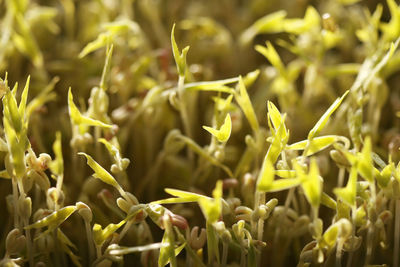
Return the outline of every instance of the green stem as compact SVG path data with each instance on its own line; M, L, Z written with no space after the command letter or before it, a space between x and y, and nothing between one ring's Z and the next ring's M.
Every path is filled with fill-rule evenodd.
M223 242L222 246L223 245L222 258L222 262L221 266L223 267L226 267L227 262L228 248L228 243L224 242Z
M399 258L400 250L399 252L400 233L400 199L397 199L395 205L395 232L393 256L393 266L399 266Z
M19 213L18 204L18 191L17 182L15 177L13 177L12 180L12 189L13 193L14 211L14 228L20 228L18 217Z
M193 135L191 129L188 112L185 100L185 94L184 83L185 77L183 76L179 76L178 84L177 89L179 100L179 109L182 121L185 134L187 136L192 139L193 139ZM188 156L191 161L193 160L193 153L189 148L188 152Z
M94 246L92 232L91 227L89 221L85 220L84 219L86 233L87 237L88 248L89 252L89 265L92 261L93 262L95 254L94 250Z

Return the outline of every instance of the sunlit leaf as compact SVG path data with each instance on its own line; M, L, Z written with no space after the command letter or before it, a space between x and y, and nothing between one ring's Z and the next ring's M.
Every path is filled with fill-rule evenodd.
M313 207L318 208L320 204L322 188L322 185L320 177L319 172L318 166L315 158L312 158L311 161L308 174L304 173L300 166L297 164L295 164L296 172L298 173L299 177L303 178L302 183L302 187L304 191L304 193L306 197L309 202Z
M123 192L123 190L119 184L112 175L108 172L90 156L83 152L80 152L77 154L85 156L87 160L87 164L91 167L94 172L93 177L97 178L110 185L116 188L118 191Z
M198 199L198 202L202 211L206 218L209 223L211 223L215 222L220 218L222 209L222 205L221 201L222 197L222 181L217 181L215 189L213 191L212 196L213 194L213 199L207 198L202 198Z
M204 91L213 91L227 93L233 93L234 91L233 89L227 86L226 85L234 83L239 81L239 77L233 77L235 78L223 79L225 80L209 81L208 81L188 83L184 85L185 90Z
M289 189L293 187L299 186L302 180L299 178L290 178L288 179L284 179L274 180L272 184L271 184L266 192L276 192Z
M267 41L266 43L266 47L259 45L258 45L254 48L265 57L269 60L272 65L273 66L278 70L281 75L286 76L286 71L284 66L279 55L272 44L270 43L272 42Z
M364 146L361 152L357 158L358 158L358 170L361 176L366 180L370 182L373 182L373 170L372 151L372 147L371 138L367 137L364 142Z
M322 192L321 197L321 204L325 206L334 210L336 210L337 206L336 201L324 192Z
M69 88L68 95L68 102L69 112L72 122L76 125L81 125L81 124L89 126L97 126L106 128L110 128L113 126L102 122L82 115L78 109L73 101L73 97L72 93L71 88Z
M179 50L175 40L174 32L175 28L175 24L174 23L171 33L171 42L172 46L173 54L177 67L178 72L180 76L185 76L186 68L186 56L189 49L189 46L187 46L182 50L182 54Z
M285 32L296 34L301 34L305 32L309 31L314 27L320 27L320 16L315 8L311 6L308 6L303 19L293 18L295 19L285 19L283 22L283 27Z
M387 0L387 5L388 5L391 17L389 23L382 23L381 26L382 32L384 33L384 37L388 40L393 40L399 37L400 33L400 8L397 3L393 0Z
M55 229L77 210L76 206L67 206L59 210L54 212L42 219L32 224L25 227L25 229L35 229L45 227L49 227L46 231L42 233L42 235L46 234L54 230ZM39 236L35 239L37 239L41 236Z
M123 220L117 224L109 223L111 224L107 225L103 230L100 224L94 224L93 229L93 239L96 244L96 245L100 245L104 243L111 235L123 225L125 224L126 220Z
M311 140L324 128L330 117L333 113L339 106L342 102L349 92L350 91L346 91L342 96L334 101L334 102L328 109L321 117L315 125L311 130L308 135L308 140Z
M342 188L335 188L333 192L347 204L352 207L355 206L356 195L357 191L357 168L356 166L352 166L350 173L349 179L347 184L346 187Z
M53 144L53 150L55 155L55 159L51 162L49 167L54 174L61 175L64 173L64 164L62 152L61 136L61 132L57 132L56 135L56 139Z
M230 136L232 128L232 124L230 115L228 113L223 124L220 128L219 130L210 127L204 126L202 127L218 139L218 141L223 142L227 142Z
M248 45L253 39L257 34L270 33L275 33L283 31L283 22L288 12L281 10L276 12L269 14L259 19L252 25L241 34L240 39L240 43L243 45Z
M238 83L239 89L239 93L235 92L235 98L239 105L243 111L244 114L249 122L251 127L254 132L257 132L259 128L259 124L252 104L248 95L247 90L243 81L242 77L239 77L239 85Z
M108 45L110 43L111 35L110 33L102 33L98 35L98 36L95 40L87 44L82 50L79 55L79 58L83 58L84 57L90 53Z
M323 150L333 144L340 141L345 141L349 146L349 142L346 137L341 136L331 135L325 135L327 136L316 137L311 140L313 141L305 140L286 146L286 149L291 150L303 150L309 145L307 152L304 156L309 156Z
M4 118L3 121L4 126L4 130L11 157L16 177L21 179L24 175L26 170L25 161L25 152L24 145L19 142L17 138L16 132L12 128L7 118Z
M18 109L19 112L21 117L23 118L25 117L25 113L27 102L29 88L30 82L30 76L28 76L26 83L21 96L21 100Z
M273 164L268 160L265 160L263 164L259 175L257 181L257 190L267 192L271 186L274 180L275 171L274 168Z

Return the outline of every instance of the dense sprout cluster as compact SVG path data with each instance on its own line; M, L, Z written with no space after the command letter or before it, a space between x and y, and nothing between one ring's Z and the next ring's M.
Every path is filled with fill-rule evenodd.
M400 136L399 132L400 98L397 75L400 69L400 7L394 0L380 1L338 0L314 1L216 0L0 0L0 96L2 100L2 125L0 129L0 204L2 208L0 219L0 266L241 266L400 266Z

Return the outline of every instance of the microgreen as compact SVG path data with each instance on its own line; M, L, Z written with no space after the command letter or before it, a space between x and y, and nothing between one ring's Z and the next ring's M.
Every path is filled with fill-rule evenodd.
M0 217L0 266L241 266L400 266L400 135L398 131L400 103L396 76L400 70L400 6L393 0L384 1L374 6L359 0L290 1L158 1L154 0L86 1L63 0L59 1L0 0L0 94L3 112L0 130L0 157L3 163L0 173L0 203L4 208Z

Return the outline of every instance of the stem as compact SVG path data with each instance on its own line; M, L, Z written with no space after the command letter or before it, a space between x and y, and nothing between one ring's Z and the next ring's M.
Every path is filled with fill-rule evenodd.
M285 202L284 206L284 210L278 221L283 221L283 216L285 216L288 208L292 199L294 195L294 192L295 188L290 188L287 196ZM274 247L278 248L278 239L280 235L281 229L281 227L278 227L275 233L274 240Z
M14 176L12 179L12 189L13 193L14 211L14 228L19 228L19 223L18 216L19 212L18 205L18 191L16 179Z
M400 199L397 199L395 205L396 205L395 208L395 232L394 247L393 254L394 252L393 259L393 266L399 266L399 255L400 251L399 250L400 232Z
M356 217L357 207L354 205L352 208L352 215L353 231L352 236L355 237L356 229ZM352 267L352 260L354 253L354 251L351 251L348 258L346 266L348 267Z
M121 232L120 231L119 240L122 240L123 236L124 237L131 226L133 222L131 221L133 220L129 220L125 225Z
M368 229L367 238L367 250L366 255L365 266L369 265L370 262L372 257L373 249L373 237L375 229L373 228L375 227L374 224L371 223L371 224Z
M34 266L34 261L33 257L34 253L31 238L30 231L31 230L27 229L25 231L27 243L27 252L29 260L29 266ZM26 219L24 223L26 227L29 223Z
M339 239L338 244L336 248L336 256L335 267L341 267L341 260L343 243L344 243L341 239L340 241Z
M90 223L88 221L84 220L85 224L85 228L86 232L88 245L89 255L89 264L93 261L95 252L94 253L94 249L93 245L94 245L92 241L93 240L91 228Z
M192 139L193 139L193 136L191 130L189 118L187 109L185 101L185 96L184 81L185 77L183 76L179 76L178 84L177 88L179 100L179 109L181 117L183 124L185 135ZM188 155L190 160L192 161L193 159L193 154L189 148L188 151Z
M264 225L264 220L263 218L259 218L258 220L257 231L257 239L261 241L262 241L263 237ZM264 205L266 201L266 194L264 193L256 192L256 202L257 204L256 208L261 205ZM261 258L261 252L260 250L257 254L256 262L257 266L260 266Z
M240 267L246 267L246 253L244 249L242 249L241 252L241 254Z
M339 189L341 187L343 187L345 172L345 168L341 168L339 169L338 180L338 185Z
M222 260L222 265L220 266L225 267L226 267L227 260L228 250L228 243L224 242L223 242L222 246L223 244Z
M57 177L56 189L59 191L61 191L63 182L64 175L62 174Z

